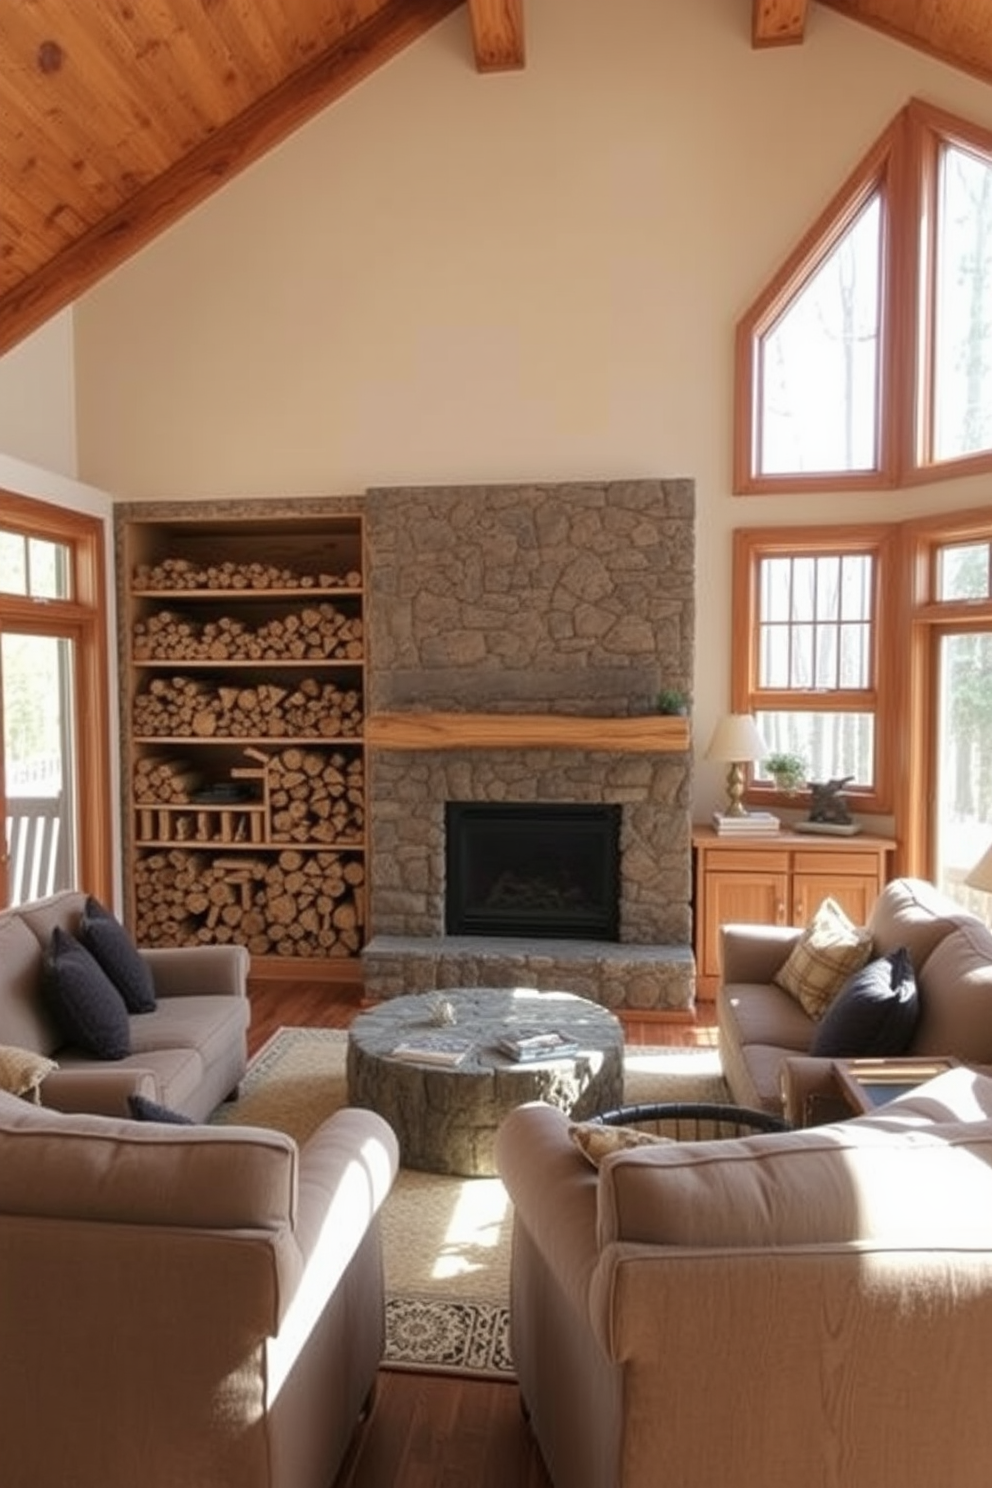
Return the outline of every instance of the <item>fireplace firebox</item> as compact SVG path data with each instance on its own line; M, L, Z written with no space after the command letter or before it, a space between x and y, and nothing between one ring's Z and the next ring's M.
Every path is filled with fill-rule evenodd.
M616 805L448 802L445 809L446 847L445 929L450 935L521 936L619 941L619 846L621 807Z

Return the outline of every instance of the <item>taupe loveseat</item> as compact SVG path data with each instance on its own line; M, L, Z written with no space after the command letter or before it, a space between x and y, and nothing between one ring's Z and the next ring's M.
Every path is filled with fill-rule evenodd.
M45 1077L41 1090L46 1106L108 1114L127 1114L127 1095L137 1093L201 1121L237 1088L246 1068L250 1006L247 995L248 952L236 945L143 950L138 954L151 971L155 997L155 1009L128 1017L130 1052L120 1059L101 1060L66 1042L42 994L43 956L55 930L76 936L87 895L74 891L66 891L0 913L0 1045L32 1051L57 1061L58 1068Z
M782 1112L795 1124L803 1125L811 1102L824 1115L841 1114L830 1059L808 1057L817 1026L794 996L773 981L802 931L793 927L734 924L720 927L721 980L717 993L719 1048L725 1077L737 1104ZM992 1066L992 930L926 881L903 877L888 884L875 902L867 924L874 956L881 957L905 947L910 953L919 998L916 1028L904 1053L914 1055L951 1055L970 1065ZM877 1053L874 1049L851 1049L851 1055Z
M515 1211L511 1276L511 1343L522 1399L555 1488L943 1488L987 1488L992 1460L992 1414L988 1407L992 1333L992 1081L963 1068L952 1070L876 1117L773 1135L634 1148L606 1157L597 1173L570 1141L568 1116L544 1104L521 1107L505 1120L497 1136L497 1160Z
M375 1113L346 1109L327 1119L301 1149L285 1134L240 1127L182 1126L58 1112L0 1093L0 1482L11 1488L330 1488L374 1381L384 1341L384 1293L378 1212L396 1174L398 1148L389 1127Z

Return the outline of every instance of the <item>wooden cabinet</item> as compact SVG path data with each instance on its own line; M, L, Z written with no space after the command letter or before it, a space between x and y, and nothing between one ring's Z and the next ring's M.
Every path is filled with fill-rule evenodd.
M126 882L129 918L139 943L151 946L238 942L248 946L254 972L353 980L365 922L365 654L361 515L220 515L147 518L129 515L122 525Z
M697 996L713 998L719 977L718 930L723 922L805 925L825 897L833 896L855 923L864 923L879 892L890 876L890 861L896 845L891 839L866 835L843 839L785 832L749 839L721 837L711 827L698 827L693 830L694 868L694 949L697 965Z

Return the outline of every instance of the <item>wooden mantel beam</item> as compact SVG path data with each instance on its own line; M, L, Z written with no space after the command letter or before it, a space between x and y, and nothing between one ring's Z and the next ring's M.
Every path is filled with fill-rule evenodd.
M794 44L803 43L807 15L809 8L808 0L752 0L752 44L755 48Z
M523 0L469 0L476 68L480 72L488 72L523 69L525 62Z

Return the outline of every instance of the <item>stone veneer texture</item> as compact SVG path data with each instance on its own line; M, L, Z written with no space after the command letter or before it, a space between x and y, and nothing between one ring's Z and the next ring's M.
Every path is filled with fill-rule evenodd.
M690 480L374 490L366 499L366 563L369 712L493 712L612 717L649 712L660 685L692 689L694 639L694 492ZM668 964L658 975L657 1005L690 999L691 755L510 748L369 751L369 908L373 939L366 956L366 986L375 992L375 947L413 937L433 962L444 955L444 804L446 800L610 802L622 804L620 938L624 945L671 947ZM641 976L640 1004L650 1005ZM395 966L395 943L385 957Z

